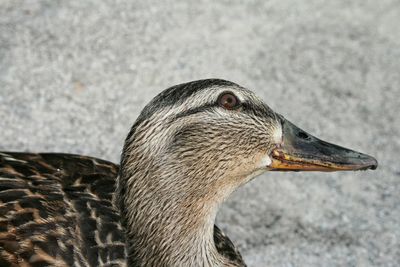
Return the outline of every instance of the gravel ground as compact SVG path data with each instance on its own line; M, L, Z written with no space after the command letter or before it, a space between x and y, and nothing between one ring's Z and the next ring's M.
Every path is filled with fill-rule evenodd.
M162 89L181 82L211 77L226 78L254 90L274 109L304 129L324 139L376 156L380 164L378 171L350 173L283 173L265 174L237 191L220 211L218 222L240 248L250 266L400 266L400 168L399 164L400 102L400 2L395 0L309 1L270 0L248 1L165 1L25 0L0 0L0 150L69 152L87 154L118 162L125 135L143 106Z

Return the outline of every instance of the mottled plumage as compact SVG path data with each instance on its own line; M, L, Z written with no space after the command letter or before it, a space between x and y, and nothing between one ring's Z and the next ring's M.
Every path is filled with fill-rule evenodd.
M66 154L57 154L51 153L41 154L0 152L0 266L45 266L49 265L66 266L126 266L126 254L125 231L121 225L119 212L113 207L112 202L119 166L110 162L90 157ZM243 264L243 260L229 239L215 225L214 239L219 252L239 264Z
M128 134L122 152L120 166L97 158L64 154L0 153L0 266L115 266L156 267L191 266L214 267L241 267L246 266L242 258L231 242L214 224L218 208L234 190L261 173L271 170L297 171L302 170L324 171L373 169L377 167L377 161L369 156L322 141L306 133L273 111L250 91L229 81L208 79L178 85L165 90L153 99L143 110Z

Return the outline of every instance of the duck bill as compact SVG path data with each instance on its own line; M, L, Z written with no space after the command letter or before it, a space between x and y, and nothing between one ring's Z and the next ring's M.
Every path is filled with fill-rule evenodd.
M272 162L269 166L270 170L277 171L344 171L359 170L376 169L378 164L375 158L340 146L323 141L307 133L288 121L282 118L283 139L281 145L274 149L270 155Z

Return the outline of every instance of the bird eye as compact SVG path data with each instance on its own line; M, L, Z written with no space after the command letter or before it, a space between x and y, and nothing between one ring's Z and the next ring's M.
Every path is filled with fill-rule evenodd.
M237 108L239 105L239 101L238 99L233 93L229 92L223 92L219 97L218 102L220 106L230 110Z

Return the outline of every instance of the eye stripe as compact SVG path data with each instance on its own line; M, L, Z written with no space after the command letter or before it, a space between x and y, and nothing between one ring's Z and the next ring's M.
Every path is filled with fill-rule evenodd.
M264 106L259 106L254 104L250 102L241 102L240 107L241 112L254 115L258 117L272 116L272 114L271 110ZM221 109L221 107L218 102L214 103L210 103L191 109L187 110L176 115L175 118L176 119L196 114L202 112L210 110L217 107Z
M187 110L176 115L174 119L177 119L188 116L198 113L206 111L216 107L230 109L236 109L241 104L239 99L237 98L235 94L228 91L227 91L225 92L224 92L219 96L217 101L212 103L208 103L198 107L191 109ZM228 108L223 106L222 107L220 102L222 97L227 94L233 95L231 96L234 97L237 102L235 102L235 107L231 108Z
M243 111L244 112L251 113L257 116L263 117L264 116L272 114L271 110L264 106L255 105L252 103L247 102L243 102L241 106Z
M187 110L176 115L175 118L176 119L177 119L188 116L198 113L203 112L207 110L209 110L218 106L216 103L209 103L192 109Z
M262 104L258 105L250 101L251 102L243 101L243 102L238 99L239 103L239 107L241 112L257 116L258 117L264 117L273 116L273 112L266 106ZM188 116L203 112L208 111L215 108L225 108L221 106L220 101L221 96L225 93L229 93L236 97L237 98L235 94L228 91L226 91L221 94L217 101L211 103L207 103L197 107L184 111L180 113L175 116L174 120L182 118ZM237 108L232 108L235 109Z

